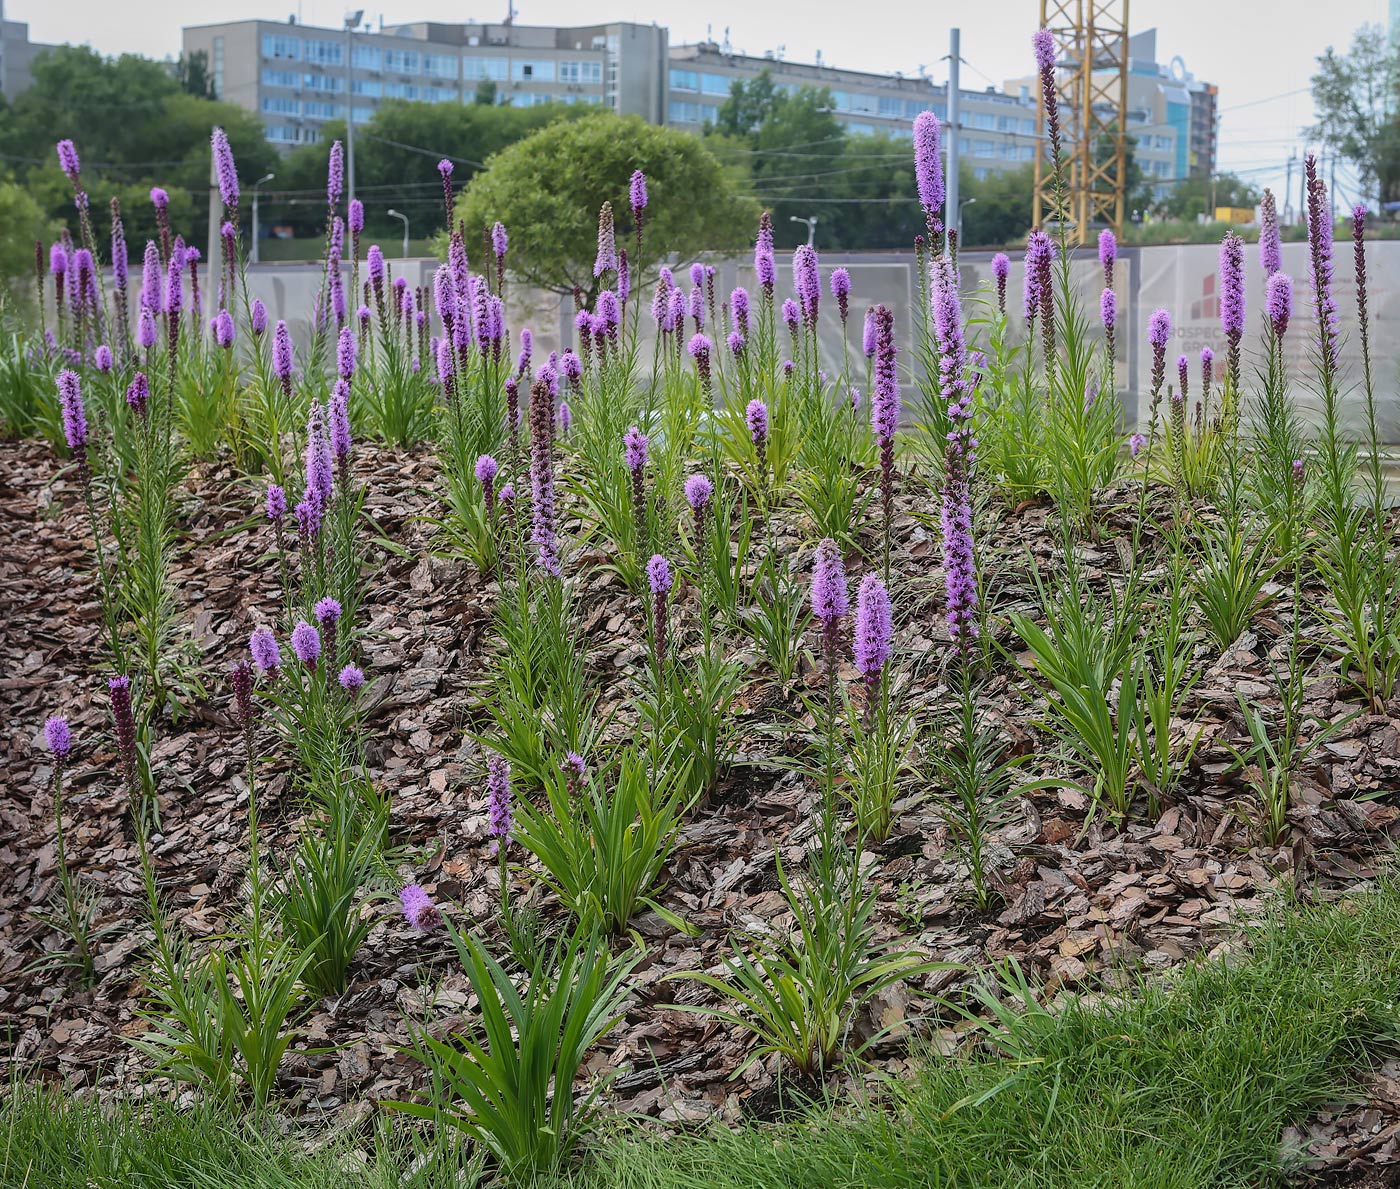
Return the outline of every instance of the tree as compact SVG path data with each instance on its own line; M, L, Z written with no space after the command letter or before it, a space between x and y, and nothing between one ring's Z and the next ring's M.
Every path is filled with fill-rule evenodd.
M182 55L176 65L176 77L182 89L186 92L201 98L216 99L215 87L209 68L208 53L203 50L197 50L187 56Z
M1215 207L1253 208L1260 201L1261 195L1259 190L1233 173L1222 173L1213 177L1192 177L1173 185L1167 197L1160 205L1162 212L1172 218L1193 221L1203 214L1213 218Z
M1021 243L1033 224L1034 165L1028 164L1014 170L990 170L984 180L977 180L965 166L960 174L960 190L965 203L962 220L962 244L967 247L993 247Z
M34 241L48 238L52 229L42 209L32 196L8 175L0 174L0 244L0 288L8 288L15 293L33 292L32 283L26 286L25 281L34 275Z
M648 125L638 117L596 113L576 121L555 123L496 153L468 186L457 208L470 232L501 220L509 230L511 270L529 283L565 293L577 285L591 294L596 288L593 273L598 213L603 201L612 201L619 245L636 255L628 199L629 179L636 168L646 173L649 197L646 215L643 269L674 252L683 258L707 249L737 248L750 242L759 211L752 202L738 196L733 182L699 138L672 129Z
M475 104L487 106L495 106L498 102L498 89L497 84L493 79L483 78L477 82L473 98Z
M154 214L147 196L155 184L169 191L172 225L194 245L207 243L210 135L216 125L225 127L244 184L270 170L279 158L266 141L260 119L240 108L189 94L163 65L134 55L105 59L89 48L63 46L40 53L33 62L33 86L17 98L0 126L0 155L16 162L16 179L36 199L47 216L77 230L70 186L60 171L54 151L55 140L65 137L75 140L99 237L105 235L109 198L121 199L129 249L136 259L146 239L155 236Z
M1365 25L1355 32L1349 54L1339 55L1331 46L1317 59L1318 71L1311 80L1314 105L1320 119L1309 132L1357 168L1364 189L1379 190L1381 202L1400 200L1400 116L1396 102L1400 81L1400 47L1390 41L1380 25Z

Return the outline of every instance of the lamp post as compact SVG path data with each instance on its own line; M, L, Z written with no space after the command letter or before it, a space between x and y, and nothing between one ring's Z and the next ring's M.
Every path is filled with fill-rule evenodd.
M259 201L259 186L275 178L275 173L269 172L254 183L252 190L252 222L251 231L252 237L251 254L251 263L255 264L259 263L260 246Z
M816 216L806 217L790 216L790 222L803 224L807 226L808 230L807 246L814 247L815 228L818 220Z
M352 201L355 196L354 134L353 71L353 31L360 25L365 10L357 10L345 17L346 45L347 115L346 144L347 202Z
M977 202L976 197L969 197L960 200L958 204L956 224L955 230L960 246L962 241L962 217L964 208Z
M399 219L403 222L402 259L407 259L409 254L409 221L407 216L391 208L386 213L390 216Z

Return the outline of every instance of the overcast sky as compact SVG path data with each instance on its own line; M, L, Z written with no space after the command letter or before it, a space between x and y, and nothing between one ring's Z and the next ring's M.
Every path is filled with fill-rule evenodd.
M961 25L964 87L982 87L1030 72L1030 37L1040 13L1037 0L985 0L972 4L935 0L779 0L710 0L686 5L647 0L518 0L517 21L523 24L569 24L613 20L667 24L673 44L728 35L735 49L755 54L783 46L788 59L811 61L818 50L831 66L912 74L925 65L937 82L946 78L949 25ZM1132 32L1157 27L1159 61L1181 55L1189 72L1220 87L1222 168L1239 172L1257 183L1281 187L1290 147L1302 151L1313 111L1307 89L1316 56L1330 43L1344 49L1358 25L1386 20L1387 0L1155 0L1131 0ZM128 51L159 57L179 54L181 25L251 17L282 19L295 12L304 24L339 26L349 6L338 0L215 0L192 6L187 0L144 0L138 5L100 0L3 0L7 17L29 22L33 41L84 40L106 55ZM508 0L394 0L353 0L373 20L499 21ZM1339 174L1339 198L1351 199Z

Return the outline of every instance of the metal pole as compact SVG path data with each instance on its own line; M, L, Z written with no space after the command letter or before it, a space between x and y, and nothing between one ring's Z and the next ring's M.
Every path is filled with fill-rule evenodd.
M960 28L951 28L950 34L949 71L947 90L947 130L948 160L945 185L946 193L945 223L949 231L956 237L960 237L961 210L959 200L959 180L960 158L959 142L960 106Z
M347 89L346 165L347 177L347 203L355 198L355 180L353 78L353 23L358 23L357 18L352 24L352 18L347 17L345 26L346 30L346 48L347 60L346 67Z
M250 251L250 263L255 264L259 263L259 190L255 184L253 191L251 226L252 241Z
M406 260L409 254L409 220L406 216L394 209L390 208L386 213L390 216L400 219L403 223L404 228L403 237L402 258Z
M218 183L217 165L211 148L210 159L209 202L209 223L207 247L207 254L204 261L207 276L213 277L214 262L220 259L221 247L221 238L220 234L222 213L222 201Z

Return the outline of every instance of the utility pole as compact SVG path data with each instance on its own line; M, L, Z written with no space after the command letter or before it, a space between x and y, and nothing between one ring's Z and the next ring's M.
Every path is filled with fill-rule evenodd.
M255 182L252 188L252 226L251 231L252 239L250 253L250 262L256 265L259 261L260 243L259 199L259 186L275 178L275 173L269 172Z
M355 198L354 127L353 76L353 31L360 23L363 17L363 10L358 10L345 17L346 45L347 114L346 135L346 178L347 204Z
M220 260L221 248L222 199L218 183L218 176L216 160L211 145L210 156L209 195L208 216L209 222L207 246L207 253L204 260L207 277L213 277L214 261Z
M960 28L951 28L950 32L949 71L947 89L947 105L948 151L945 190L946 196L945 225L955 239L960 237L961 206L959 200L959 184L960 156L959 149L960 113Z
M1290 154L1286 164L1286 180L1283 192L1284 198L1284 209L1281 213L1285 225L1291 224L1292 220L1291 213L1291 181L1294 162L1296 158L1296 149L1290 149Z

